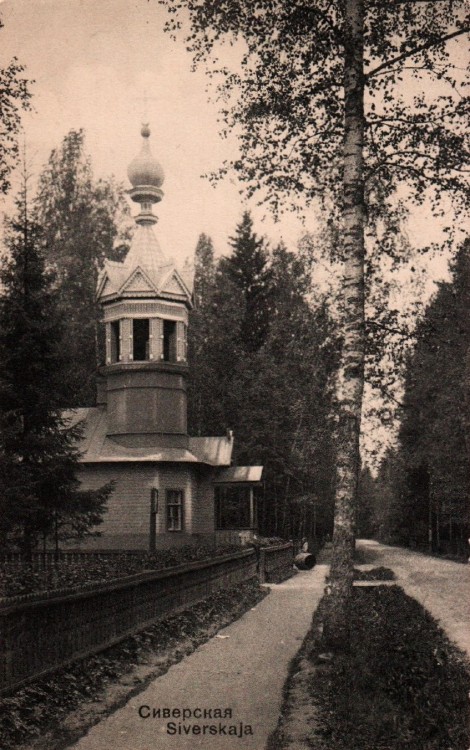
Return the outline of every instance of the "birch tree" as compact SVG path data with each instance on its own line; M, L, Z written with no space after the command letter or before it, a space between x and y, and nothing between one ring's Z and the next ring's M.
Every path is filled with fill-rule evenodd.
M19 161L19 136L21 128L21 112L30 109L30 100L31 96L30 87L31 82L24 77L25 68L15 56L7 65L0 67L0 193L7 193L10 187L9 175ZM0 31L3 27L3 23L0 17Z
M363 396L366 329L364 297L366 267L379 264L384 253L396 259L399 252L395 239L400 218L407 205L426 203L441 216L448 209L442 198L446 193L461 207L465 197L465 101L459 90L459 73L452 65L451 45L469 30L464 1L456 0L297 0L159 0L170 11L168 30L175 35L183 28L187 48L193 53L194 65L205 65L217 83L225 134L234 128L239 137L240 157L222 166L219 177L234 169L244 184L247 196L255 195L276 210L290 201L295 208L319 200L341 216L341 236L338 254L343 263L343 348L338 390L339 409L334 547L327 628L333 646L347 643L347 612L352 593L352 561L354 545L354 522L359 466L359 441ZM222 60L221 44L237 42L241 53L240 69L230 70ZM430 95L431 85L438 84L438 96ZM411 96L405 91L404 84L414 87Z

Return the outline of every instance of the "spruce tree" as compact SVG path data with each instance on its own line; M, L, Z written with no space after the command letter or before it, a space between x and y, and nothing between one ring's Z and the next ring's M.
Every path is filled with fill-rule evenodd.
M232 254L226 261L226 269L229 276L242 293L244 301L244 311L241 329L242 345L247 352L253 352L258 350L266 340L270 321L270 273L268 263L268 255L264 240L258 237L253 230L253 221L249 212L244 212L241 222L237 225L235 236L230 239L230 243L233 250Z
M214 261L212 245L207 237L201 236L196 251L195 296L197 307L191 314L189 333L190 368L189 411L191 430L200 435L221 434L228 426L235 431L236 463L263 464L266 503L261 502L259 516L262 530L265 534L288 537L299 534L300 527L323 534L331 533L332 517L333 432L332 413L332 376L338 364L336 332L325 307L320 301L314 309L307 301L312 292L309 258L290 252L282 244L263 260L262 270L267 269L263 294L254 296L251 310L255 319L259 319L254 303L259 303L264 316L269 298L269 319L265 322L264 344L254 351L247 351L242 331L246 311L244 290L253 287L249 269L257 276L260 267L252 265L242 268L240 258L231 266L229 257Z
M195 253L194 308L191 312L188 333L189 382L188 395L188 424L190 433L198 435L224 434L228 427L233 427L233 411L229 396L236 365L242 354L241 341L241 328L244 305L242 292L227 273L224 261L215 262L212 240L203 233L199 239Z
M94 493L80 492L77 476L79 453L77 445L81 428L71 427L61 408L70 398L72 365L63 346L65 322L58 300L56 275L45 267L44 235L39 225L29 218L26 184L17 202L17 214L6 227L6 253L0 273L1 292L0 303L0 391L1 533L3 540L16 542L29 555L41 537L62 535L83 536L91 526L99 523L111 486L106 486Z

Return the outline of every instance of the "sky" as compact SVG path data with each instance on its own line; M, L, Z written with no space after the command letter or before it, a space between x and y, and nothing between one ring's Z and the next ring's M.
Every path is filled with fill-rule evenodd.
M191 57L180 43L175 43L163 31L167 11L153 0L2 0L0 13L5 27L0 31L0 63L7 63L14 54L26 68L26 76L35 80L32 90L34 111L23 117L28 159L36 173L70 129L85 128L87 148L97 177L113 175L128 186L126 170L129 163L140 149L140 129L142 121L150 122L152 151L165 170L164 199L155 209L160 221L156 229L163 251L178 262L193 254L199 234L204 231L212 237L217 253L227 253L227 243L245 207L253 210L256 230L276 242L282 238L293 246L305 229L297 217L290 213L277 225L264 209L243 203L235 180L226 180L215 188L200 176L217 169L224 160L237 154L236 137L224 140L218 135L217 104L209 103L206 90L207 80L203 72L191 72ZM236 63L238 53L234 48L231 55ZM305 227L314 228L312 216Z
M226 179L214 188L203 176L238 154L235 135L222 139L219 134L217 103L208 102L207 79L203 71L191 72L191 57L181 40L175 43L163 30L168 11L155 0L0 0L0 15L5 26L0 32L0 64L7 64L15 54L26 67L25 77L32 79L33 111L23 118L28 161L34 173L39 173L53 148L57 147L70 129L85 128L87 148L97 177L114 176L128 187L126 167L140 149L140 128L143 121L150 122L152 151L165 170L164 199L156 208L159 221L157 231L163 251L179 263L193 255L199 233L204 232L212 237L217 255L228 251L228 241L245 208L252 210L256 231L267 236L273 244L282 239L293 249L301 235L317 226L314 209L304 215L304 224L296 213L285 212L277 224L264 207L257 206L256 200L244 204L236 178ZM424 209L415 213L408 229L412 245L426 244L439 231ZM433 280L445 274L445 263L432 262L434 267L426 269L430 279L428 293L433 290ZM224 62L236 66L240 55L240 48L224 46ZM11 194L2 208L9 210L12 198ZM461 49L462 59L468 55Z

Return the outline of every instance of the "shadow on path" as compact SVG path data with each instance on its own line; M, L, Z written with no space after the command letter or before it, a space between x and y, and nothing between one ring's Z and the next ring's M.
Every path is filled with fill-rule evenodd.
M359 553L364 555L368 563L370 557L376 564L391 568L396 574L396 581L408 595L419 601L439 623L456 645L470 656L470 565L430 556L403 548L384 545L372 540L358 540L356 545Z

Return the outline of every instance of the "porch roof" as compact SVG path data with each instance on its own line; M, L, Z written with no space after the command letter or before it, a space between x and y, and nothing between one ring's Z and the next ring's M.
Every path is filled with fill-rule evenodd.
M221 470L213 480L214 483L219 484L231 484L240 483L251 484L260 483L263 469L263 466L233 466Z

